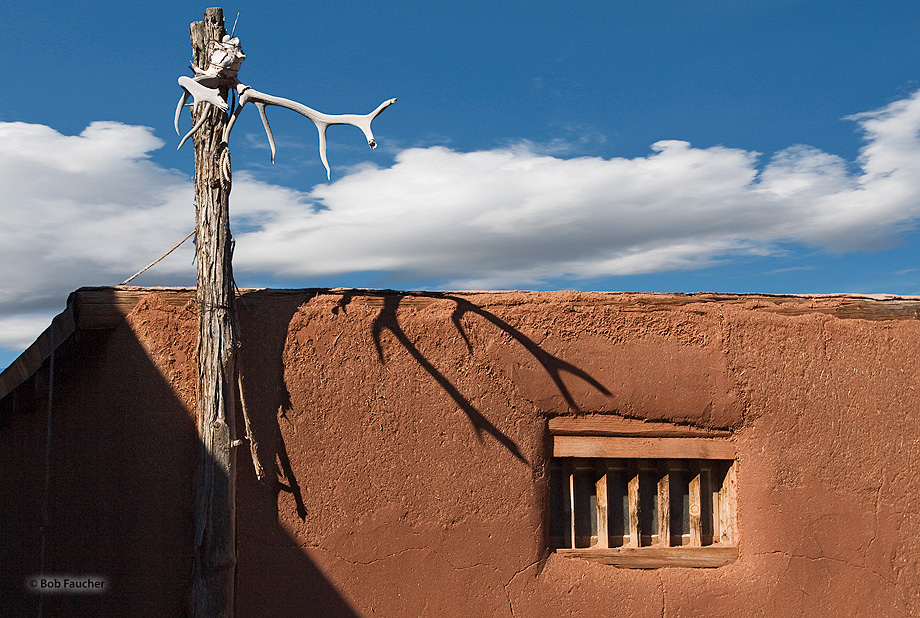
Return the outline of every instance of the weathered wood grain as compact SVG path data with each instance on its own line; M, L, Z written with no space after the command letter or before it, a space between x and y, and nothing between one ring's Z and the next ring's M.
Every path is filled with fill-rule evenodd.
M654 422L609 415L602 415L597 414L585 416L563 416L552 418L548 421L548 428L552 435L604 436L672 437L731 437L731 432L727 430L712 429L662 422Z
M689 490L689 506L690 546L697 547L701 546L702 542L702 520L701 479L698 461L689 462L690 473Z
M564 542L566 547L571 548L575 547L576 532L575 529L575 495L574 460L565 460L563 464L564 507L567 520L566 519L565 537Z
M607 464L606 460L599 460L595 462L597 471L596 491L597 547L601 548L605 548L609 547L609 529L608 524L609 520L608 497L608 477Z
M735 510L736 506L737 493L736 480L736 469L737 463L733 463L728 469L725 475L719 495L719 526L720 534L719 539L721 543L728 544L733 544L737 542L737 534L735 528L736 514Z
M237 334L235 328L232 264L232 240L229 224L229 152L222 136L229 117L211 104L198 104L192 107L193 125L204 115L204 125L194 134L197 266L196 302L199 313L198 369L198 430L201 443L196 481L195 518L195 560L189 613L196 618L233 617L235 565L235 453L231 444L235 438L234 415ZM202 69L208 68L212 42L220 41L226 32L221 8L208 8L203 21L190 24L190 36L195 64Z
M670 505L671 499L670 468L668 460L662 460L659 465L659 478L657 486L659 511L658 520L658 544L665 546L670 545L670 526L671 512Z
M667 458L692 459L708 459L731 460L736 456L733 443L725 439L702 438L665 438L557 435L553 437L553 456L558 457L652 459Z
M629 547L639 548L642 532L641 528L641 505L639 493L640 491L640 481L638 465L636 461L631 461L627 463L628 485L628 493L629 531Z
M713 568L727 565L737 560L738 548L733 546L679 547L654 546L637 548L630 547L601 549L597 548L577 549L561 549L556 552L561 556L584 559L625 568L642 568L649 569L669 567L706 567Z

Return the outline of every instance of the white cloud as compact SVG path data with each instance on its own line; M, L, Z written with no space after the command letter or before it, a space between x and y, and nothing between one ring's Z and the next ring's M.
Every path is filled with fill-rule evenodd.
M495 150L463 153L439 146L403 150L390 168L362 166L331 184L320 184L308 194L260 182L244 172L235 173L232 206L237 244L235 264L236 273L292 279L367 271L390 271L395 279L441 281L446 288L530 287L548 278L579 278L697 268L738 255L771 254L779 243L798 243L834 251L883 246L920 217L920 97L920 93L882 108L852 117L867 139L854 173L841 158L801 144L776 154L758 171L759 153L724 147L696 148L682 141L658 141L648 156L633 158L561 158L559 149L522 144ZM65 136L44 125L0 122L0 207L5 225L0 228L0 346L17 347L41 332L39 315L59 312L68 292L80 286L118 283L184 237L193 225L192 190L187 175L162 168L149 160L149 153L164 145L148 128L98 121L77 136ZM190 243L137 282L141 284L190 284L195 277Z
M0 340L2 347L21 350L27 347L50 325L53 314L49 314L46 310L30 313L22 313L5 316L0 316L0 332L2 336Z
M856 174L849 173L845 160L801 144L780 152L758 173L758 153L722 147L699 149L680 141L658 141L649 156L630 159L560 158L543 154L526 144L499 150L465 153L438 147L408 149L399 154L392 168L365 167L332 184L316 186L308 198L325 209L293 209L241 236L238 246L238 268L296 277L376 269L445 282L445 287L528 287L550 278L579 278L697 268L737 254L769 254L786 241L840 251L884 246L920 215L920 93L879 110L853 117L867 137Z
M0 216L5 223L0 228L0 348L21 348L33 340L64 307L69 292L84 285L116 285L165 252L194 228L193 190L188 175L162 168L149 160L149 153L165 145L149 128L110 122L94 122L77 136L66 136L46 126L15 122L0 124ZM310 207L297 192L281 187L260 184L239 173L234 186L234 201L242 204L236 226L245 231L247 215L263 223ZM196 278L191 241L137 280L136 284L193 285Z
M3 222L0 232L0 347L19 347L25 339L34 338L48 325L50 316L63 308L68 292L82 285L117 284L183 237L194 224L191 187L181 176L149 162L146 154L164 144L149 129L108 122L91 123L79 136L65 136L46 126L22 123L0 123L0 187L4 187L0 210Z

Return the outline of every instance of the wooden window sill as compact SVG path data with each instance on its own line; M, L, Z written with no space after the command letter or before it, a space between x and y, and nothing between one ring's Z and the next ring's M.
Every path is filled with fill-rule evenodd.
M556 553L562 556L593 561L611 565L621 568L651 569L673 567L714 568L728 565L736 561L738 556L738 546L725 546L718 545L701 547L627 547L603 549L599 548L557 549Z

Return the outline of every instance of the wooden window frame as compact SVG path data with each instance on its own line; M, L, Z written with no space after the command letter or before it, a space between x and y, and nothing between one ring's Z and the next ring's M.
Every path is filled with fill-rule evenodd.
M734 562L738 557L736 513L736 478L737 464L730 432L610 416L593 415L584 417L557 417L548 421L556 465L561 465L564 537L554 551L563 556L590 560L625 568L698 567L720 567ZM592 490L596 534L586 538L584 530L576 531L576 474L593 474L596 486ZM625 535L611 534L609 529L608 479L614 471L620 481L626 480L626 493L621 490L618 495L628 503L628 521L623 524ZM686 473L689 534L671 533L672 481ZM642 514L643 503L654 506L657 517L656 530L650 530L651 514ZM625 502L618 506L626 510Z

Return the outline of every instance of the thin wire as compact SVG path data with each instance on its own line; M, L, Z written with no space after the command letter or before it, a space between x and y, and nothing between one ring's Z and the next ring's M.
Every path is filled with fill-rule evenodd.
M195 234L195 229L185 237L185 238L173 247L162 256L118 285L125 285L152 267L170 254L180 246L188 239Z
M49 362L48 404L47 409L45 455L45 471L43 505L43 521L41 529L40 566L39 573L39 584L44 579L47 538L50 526L50 474L51 466L50 447L52 431L52 415L55 360L55 338L54 325L52 322L51 331L51 352ZM38 618L42 618L43 612L43 605L44 589L40 587L38 603Z

